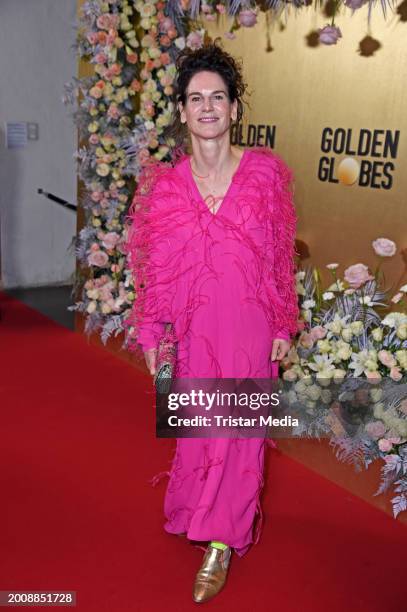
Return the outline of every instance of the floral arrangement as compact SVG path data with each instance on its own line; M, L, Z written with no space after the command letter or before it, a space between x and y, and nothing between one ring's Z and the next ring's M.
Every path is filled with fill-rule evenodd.
M361 263L347 267L342 278L337 275L338 263L327 264L333 283L324 290L321 281L321 271L317 269L300 270L297 274L297 290L300 300L299 336L282 363L284 382L291 383L286 397L289 405L301 411L301 422L296 435L312 435L327 434L331 436L330 442L337 450L337 458L353 462L357 468L363 463L366 468L374 459L381 458L384 462L382 482L378 492L384 491L394 482L397 495L392 501L395 516L407 506L407 313L400 311L389 312L390 306L406 307L407 301L407 284L401 286L387 304L385 300L388 291L380 289L385 279L381 267L384 261L396 253L396 243L384 238L373 241L373 248L380 261L372 275L368 267Z

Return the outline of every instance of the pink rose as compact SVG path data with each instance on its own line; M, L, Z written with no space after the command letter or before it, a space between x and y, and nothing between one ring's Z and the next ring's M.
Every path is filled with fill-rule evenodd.
M392 380L397 381L402 380L400 379L404 376L402 374L399 366L395 366L390 368L390 376Z
M257 22L257 17L256 12L250 9L245 9L240 11L238 18L239 24L243 26L244 27L253 27Z
M380 421L373 421L375 422L370 422L367 424L365 429L371 438L377 440L382 437L384 436L386 430L384 424Z
M98 33L96 32L91 32L86 35L86 36L90 44L95 45L98 41Z
M99 267L106 267L106 266L108 262L108 257L106 253L100 250L91 253L88 257L88 264L91 265Z
M313 347L314 343L314 341L310 334L306 332L303 332L300 336L299 340L301 345L302 346L309 349Z
M391 368L396 365L396 361L392 354L389 351L385 350L380 350L378 353L378 358L380 362L384 365L389 368Z
M328 25L323 28L318 30L319 34L319 41L323 44L329 45L336 44L339 38L342 37L341 30L337 27Z
M298 319L297 322L297 331L303 331L305 328L305 321L301 320L303 319Z
M166 17L160 23L160 31L164 32L168 32L174 25L171 19L172 18Z
M108 30L110 27L110 16L106 14L104 15L100 15L97 19L97 26L98 28Z
M121 114L117 106L113 105L110 105L107 112L108 116L114 119L115 119L119 118Z
M392 445L391 441L384 438L381 438L378 443L379 449L383 452L388 452L391 450L392 450L393 445Z
M396 252L396 244L392 241L388 239L384 238L379 238L372 242L373 248L376 254L383 257L389 257L393 256Z
M320 326L315 326L317 327L312 328L310 332L311 339L315 341L315 340L322 339L326 336L327 332L327 331L324 327Z
M107 249L110 250L115 248L117 244L120 240L120 235L115 232L109 232L107 233L106 233L102 241L103 246Z
M98 191L93 191L91 194L91 199L95 202L99 202L102 197L102 193Z
M194 31L190 33L186 39L186 46L193 50L196 50L202 47L203 43L203 39L202 35L198 32Z
M99 53L95 55L95 59L96 63L102 64L107 62L108 58L106 54L102 52L99 52Z
M344 273L344 277L345 279L353 289L357 289L369 280L373 280L374 278L369 272L368 267L363 264L359 263L351 266L346 269Z

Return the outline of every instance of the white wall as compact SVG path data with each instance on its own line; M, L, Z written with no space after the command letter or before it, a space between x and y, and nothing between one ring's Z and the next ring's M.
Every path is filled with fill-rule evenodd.
M74 256L66 251L76 231L76 214L37 194L37 189L42 188L76 204L76 169L73 157L76 147L76 129L70 116L71 108L62 104L63 84L77 74L77 60L71 47L75 39L76 0L1 0L0 5L0 205L1 245L1 276L4 288L37 286L69 283L74 269ZM29 121L39 124L39 140L27 142L27 147L22 149L6 149L4 122Z

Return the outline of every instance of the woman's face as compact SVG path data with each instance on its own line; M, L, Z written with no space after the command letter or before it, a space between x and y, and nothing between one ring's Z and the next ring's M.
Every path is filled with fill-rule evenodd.
M227 87L221 76L217 73L209 71L202 71L195 74L191 79L187 88L185 106L180 102L178 106L182 123L186 123L191 134L203 139L212 139L220 136L230 129L231 122L237 119L237 101L232 102L229 100Z

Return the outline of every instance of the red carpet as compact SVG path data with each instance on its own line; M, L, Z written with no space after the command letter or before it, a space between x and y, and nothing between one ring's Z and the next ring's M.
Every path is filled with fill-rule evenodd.
M154 418L148 398L150 379L106 351L89 345L83 336L68 331L7 296L0 294L1 398L1 423L0 590L76 590L79 611L90 612L164 611L177 612L197 609L191 598L192 583L203 553L184 539L163 532L162 502L166 479L154 488L147 482L155 473L168 468L174 441L154 439ZM405 608L406 598L404 552L407 546L407 529L401 524L276 451L268 451L267 485L263 501L265 524L261 540L243 559L233 558L228 586L216 599L203 605L209 610L301 612L399 612Z

